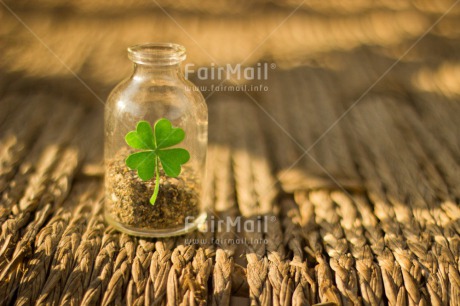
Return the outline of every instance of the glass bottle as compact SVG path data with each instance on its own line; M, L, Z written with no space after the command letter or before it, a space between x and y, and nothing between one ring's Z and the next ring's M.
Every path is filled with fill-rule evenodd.
M206 214L202 202L202 182L204 175L206 158L208 118L207 106L201 93L184 77L180 66L186 55L185 47L170 43L140 44L128 48L128 57L134 64L133 74L115 87L109 96L105 109L105 217L108 223L123 232L133 235L151 237L163 237L179 235L194 229L205 220ZM140 132L135 137L145 134L144 130L150 125L154 144L161 133L172 132L167 125L161 124L163 130L159 132L160 127L156 123L160 122L165 123L167 119L174 128L181 128L185 136L183 140L165 149L180 148L186 150L189 155L188 161L180 165L184 160L179 161L180 173L177 177L172 177L167 174L162 163L172 158L160 160L156 151L143 161L138 161L137 166L154 165L156 175L147 180L141 179L139 169L128 167L128 156L135 153L145 151L145 148L134 148L128 144L127 134L132 131ZM153 205L151 202L157 184L158 192ZM137 130L139 122L143 122L143 130Z

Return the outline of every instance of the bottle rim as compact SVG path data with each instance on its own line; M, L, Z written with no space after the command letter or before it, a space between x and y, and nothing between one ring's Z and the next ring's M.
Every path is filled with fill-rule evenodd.
M144 44L139 44L128 47L128 58L132 61L138 64L150 65L159 66L170 65L174 65L179 63L186 59L186 50L184 46L174 43L146 43Z

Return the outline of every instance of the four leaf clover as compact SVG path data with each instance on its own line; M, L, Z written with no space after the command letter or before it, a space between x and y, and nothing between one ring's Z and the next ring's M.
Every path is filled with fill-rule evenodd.
M151 205L155 204L159 189L159 169L160 163L166 175L170 177L177 177L181 171L181 165L186 163L190 159L190 155L188 151L182 148L169 148L182 142L185 137L185 133L183 129L179 128L174 128L168 119L162 118L155 123L153 131L148 121L140 121L137 123L136 130L130 132L126 134L125 139L126 143L132 148L142 150L128 156L125 162L128 167L133 170L137 170L138 176L144 181L151 180L155 175L155 185L154 192L150 200Z

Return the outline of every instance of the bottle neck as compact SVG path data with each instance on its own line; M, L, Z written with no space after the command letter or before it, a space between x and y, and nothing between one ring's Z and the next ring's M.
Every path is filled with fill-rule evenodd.
M138 79L172 79L181 78L182 74L181 68L180 64L162 65L148 65L144 64L134 63L133 78Z

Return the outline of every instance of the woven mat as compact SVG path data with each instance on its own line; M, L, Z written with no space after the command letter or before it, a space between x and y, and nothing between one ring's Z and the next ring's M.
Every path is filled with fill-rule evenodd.
M450 5L449 1L400 1L381 1L377 8L364 1L329 2L309 1L249 59L249 64L261 59L276 60L278 66L265 83L268 92L214 93L208 97L210 128L205 200L210 210L208 227L212 220L240 217L247 221L262 216L266 232L234 231L199 231L171 239L141 239L122 234L107 226L103 221L102 105L94 95L105 98L109 89L129 70L123 46L143 40L175 40L191 46L191 56L197 64L209 63L209 57L161 12L148 13L135 11L144 8L142 1L134 2L133 20L125 16L103 20L93 14L103 8L88 1L73 9L79 12L61 20L56 12L40 3L41 15L8 2L55 54L46 49L7 11L2 11L2 45L0 83L0 305L126 305L190 305L206 303L216 305L308 305L327 302L346 305L460 305L460 141L458 130L460 111L460 36L457 17L450 16L389 71L385 73L434 19ZM291 0L278 3L284 10L265 9L258 13L222 19L219 15L200 15L199 20L176 11L175 16L209 53L225 63L243 61L266 34L295 6ZM203 7L202 11L218 13L236 5L227 5ZM168 9L188 6L182 1L161 1ZM146 29L165 28L165 32L133 31L144 25ZM344 7L358 16L341 16ZM233 26L252 29L241 33L241 38ZM87 86L74 78L73 71ZM26 6L36 2L20 1ZM418 10L407 12L414 5Z

